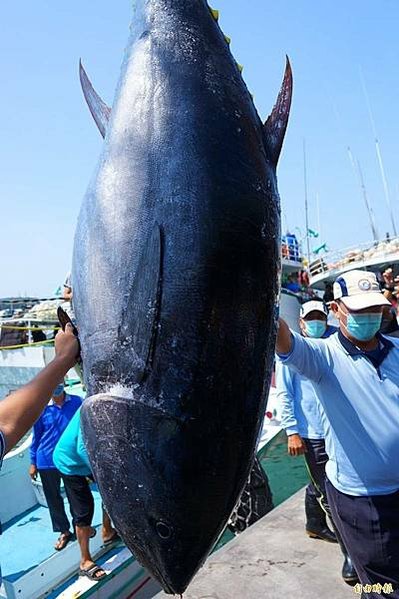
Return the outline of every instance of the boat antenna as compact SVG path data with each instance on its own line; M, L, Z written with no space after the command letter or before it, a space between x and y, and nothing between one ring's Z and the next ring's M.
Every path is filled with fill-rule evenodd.
M379 241L377 228L375 222L375 217L371 205L369 201L361 167L359 162L357 159L357 166L351 150L350 146L347 146L347 150L349 158L350 163L352 167L353 173L355 177L358 181L360 186L363 197L368 215L373 238L375 241ZM342 140L345 136L344 129L340 115L337 107L331 96L332 107L336 117L337 123L341 132Z
M363 174L359 160L355 160L352 153L351 149L348 145L347 149L349 158L353 171L354 175L358 180L368 214L369 218L369 221L373 237L375 242L378 242L378 232L376 227L374 215L371 206L369 202L366 188L364 180Z
M307 254L308 266L308 270L310 265L310 252L309 229L308 206L308 197L307 174L306 151L306 142L303 138L303 156L304 178L304 189L305 211L305 216L306 236Z
M396 227L392 210L388 186L379 142L372 110L370 101L361 67L360 66L359 71L364 94L368 109L372 131L374 136L376 151L383 185L385 198L388 208L394 235L396 238L397 234Z
M317 216L317 220L318 228L317 230L321 238L322 238L322 231L320 213L320 196L318 191L316 194L316 202Z
M286 212L285 212L283 208L281 212L282 214L282 229L288 231L289 231L289 224Z

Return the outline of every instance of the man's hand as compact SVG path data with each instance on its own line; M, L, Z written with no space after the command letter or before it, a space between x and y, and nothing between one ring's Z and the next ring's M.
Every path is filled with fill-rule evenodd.
M79 349L79 344L77 338L74 334L72 325L68 323L65 328L65 332L61 331L58 332L55 338L55 351L57 357L62 359L69 363L71 368L76 362L78 357Z
M385 284L386 288L390 289L393 288L394 284L394 280L392 268L389 268L385 270L382 276Z
M29 470L29 474L32 480L36 480L37 479L37 475L38 473L36 465L32 464L31 465Z
M298 456L303 454L307 451L306 446L303 440L299 434L293 434L288 437L288 453L292 456Z
M63 299L66 301L71 301L73 296L73 293L72 288L68 287L64 287L63 295Z

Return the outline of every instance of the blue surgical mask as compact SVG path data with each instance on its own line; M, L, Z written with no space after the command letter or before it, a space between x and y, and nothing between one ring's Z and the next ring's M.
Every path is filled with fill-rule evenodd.
M63 384L59 384L54 390L52 395L55 396L61 396L64 391L64 386Z
M326 322L319 320L311 320L309 321L304 321L305 326L305 330L308 337L315 338L321 338L325 332L327 327Z
M350 335L360 341L368 341L372 339L379 330L381 326L382 317L382 313L361 313L359 314L347 313L347 322L346 327Z

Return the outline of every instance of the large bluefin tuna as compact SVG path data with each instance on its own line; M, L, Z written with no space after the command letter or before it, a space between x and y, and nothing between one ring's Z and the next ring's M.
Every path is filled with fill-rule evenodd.
M125 543L169 593L182 593L206 558L226 524L248 477L266 404L274 353L279 264L279 201L276 182L276 167L287 123L292 91L291 71L288 62L282 88L275 107L265 126L261 121L217 20L205 0L137 0L135 15L112 110L101 101L81 68L81 76L86 99L105 140L103 151L82 205L75 240L73 266L74 305L80 338L88 398L82 406L82 424L90 460L104 503Z

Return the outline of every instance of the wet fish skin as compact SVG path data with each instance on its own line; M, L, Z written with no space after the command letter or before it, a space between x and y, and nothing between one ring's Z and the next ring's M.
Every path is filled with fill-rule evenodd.
M88 395L82 409L82 425L90 461L107 510L128 547L170 593L182 593L211 550L228 519L247 480L265 407L273 360L279 264L279 203L276 178L276 166L288 118L292 87L289 64L278 102L265 127L262 123L221 30L203 0L139 0L111 113L104 104L98 109L98 123L106 137L102 153L82 206L75 238L73 265L74 303Z

